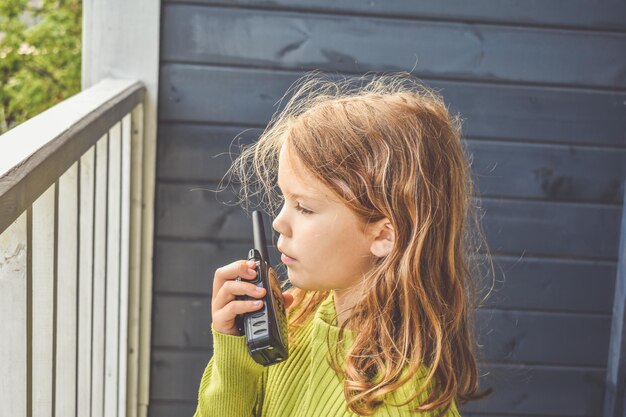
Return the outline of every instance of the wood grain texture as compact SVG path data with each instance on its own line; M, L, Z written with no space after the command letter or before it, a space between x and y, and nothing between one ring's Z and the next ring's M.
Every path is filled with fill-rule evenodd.
M427 20L448 20L477 22L487 22L501 25L558 26L622 31L626 29L626 5L622 2L614 0L596 4L592 8L586 0L554 0L548 3L540 0L526 0L521 3L517 0L476 0L469 3L462 0L448 0L444 2L433 0L415 2L411 0L387 0L383 1L337 0L325 2L314 0L246 0L194 0L193 3L200 4L272 10L291 10L310 14L317 13L336 15L359 15ZM190 0L165 0L165 3L188 3Z
M429 86L441 92L452 114L459 114L464 121L463 126L465 136L486 139L507 140L520 139L525 141L626 147L626 94L618 92L533 87L529 86L501 85L446 81L435 81L424 79ZM289 96L285 97L281 105L280 100L294 81L305 73L260 69L232 68L178 64L165 64L161 66L160 81L162 97L159 103L159 122L169 121L203 123L214 123L252 127L264 126L275 112L282 109ZM220 97L208 105L208 97ZM339 76L329 74L330 78Z
M490 278L487 264L483 264L482 269L484 278L482 278L483 296L488 296L484 303L484 307L558 312L572 312L602 314L609 315L611 311L611 300L613 296L616 266L614 262L589 261L564 258L535 258L527 256L521 257L496 256L493 257L494 263L495 279ZM487 290L493 283L493 290L489 295Z
M491 251L498 253L569 257L579 257L589 259L598 258L606 260L616 261L619 232L620 207L588 204L531 202L520 200L507 200L485 199L483 203L485 214L483 226Z
M411 71L420 78L436 77L440 78L598 87L626 87L626 64L620 55L626 48L626 34L600 33L590 36L584 32L529 28L524 29L477 24L386 19L344 15L338 16L195 6L181 5L168 5L164 8L162 60L213 64L303 70L330 68L338 72L363 73L370 71ZM562 71L562 68L575 68L575 71ZM180 20L187 23L179 26ZM221 42L213 41L218 36Z
M263 130L259 128L248 128L233 126L183 124L161 123L159 129L157 180L197 181L201 182L206 181L219 182L224 176L233 160L240 152L240 147L249 145L258 138Z
M199 380L211 354L210 297L214 269L241 256L252 242L244 211L223 202L234 201L230 191L219 193L201 190L217 188L239 147L257 139L274 113L283 109L288 87L311 68L324 71L332 80L370 71L410 71L441 93L451 113L463 119L463 133L484 215L482 223L495 264L495 278L486 274L487 265L481 265L480 294L489 295L477 313L477 330L482 349L481 386L496 389L490 398L461 407L462 414L472 417L601 416L603 405L606 365L617 260L620 218L626 168L626 62L622 57L626 44L626 3L615 1L593 4L582 0L529 1L378 1L338 0L333 2L277 0L166 0L163 9L162 60L160 78L158 173L155 256L155 316L161 324L154 329L152 412L156 416L194 412Z

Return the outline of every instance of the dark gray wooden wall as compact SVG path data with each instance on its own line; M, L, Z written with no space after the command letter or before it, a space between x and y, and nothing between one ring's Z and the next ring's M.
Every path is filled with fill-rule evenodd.
M274 105L294 80L312 68L347 75L376 71L410 71L443 94L451 109L464 117L464 134L473 156L474 173L486 213L483 224L496 266L496 288L478 315L479 341L484 345L481 387L494 386L495 393L486 400L460 407L464 416L600 416L602 411L626 159L626 1L530 0L378 0L168 1L162 4L154 296L150 417L192 416L200 377L211 355L210 318L211 277L217 267L242 257L250 247L250 220L238 209L218 203L214 194L197 188L215 189L230 160L226 153L231 140L242 131L243 144L255 139L276 109Z

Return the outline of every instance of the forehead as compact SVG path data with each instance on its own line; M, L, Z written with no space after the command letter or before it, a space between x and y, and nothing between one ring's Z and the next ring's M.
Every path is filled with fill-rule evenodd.
M307 197L317 199L330 199L330 193L326 186L311 174L297 157L293 157L285 142L280 151L278 173L278 185L284 193L297 197Z

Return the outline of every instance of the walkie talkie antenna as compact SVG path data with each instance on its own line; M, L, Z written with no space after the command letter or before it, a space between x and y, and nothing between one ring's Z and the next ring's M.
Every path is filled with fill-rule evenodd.
M252 213L254 246L259 252L264 261L266 261L269 265L269 259L267 247L265 239L264 227L261 212L257 210Z

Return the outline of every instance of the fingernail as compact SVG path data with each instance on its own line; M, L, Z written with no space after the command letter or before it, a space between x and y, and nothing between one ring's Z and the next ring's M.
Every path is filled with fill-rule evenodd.
M254 290L258 293L262 293L264 289L261 287L256 287L256 290Z
M256 263L252 260L248 260L246 263L249 268L250 266L250 268L254 266L255 264Z
M254 304L256 306L260 306L262 303L262 301L255 301Z
M252 269L248 269L248 274L253 275L257 274L256 273L256 271Z

